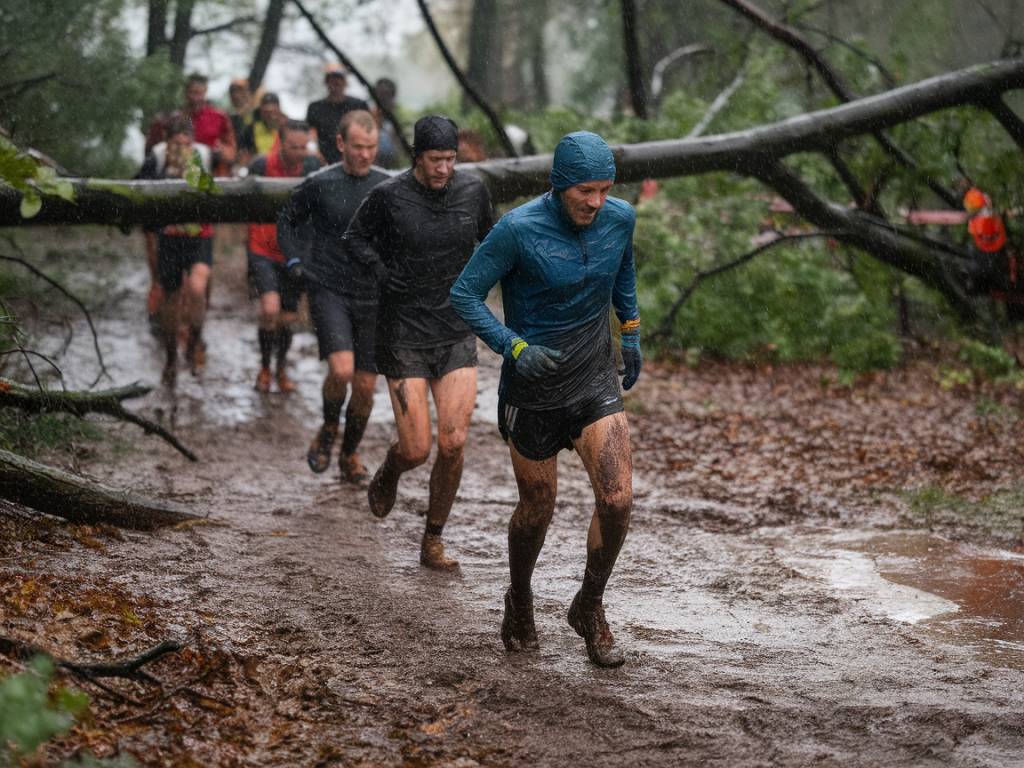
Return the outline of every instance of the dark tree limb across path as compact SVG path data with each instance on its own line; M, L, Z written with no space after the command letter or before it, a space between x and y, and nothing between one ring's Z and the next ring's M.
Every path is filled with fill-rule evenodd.
M797 152L826 152L843 140L899 125L947 108L991 103L1007 91L1024 88L1024 57L977 65L837 106L766 125L724 134L614 146L619 181L626 182L724 171L756 176L756 171ZM72 179L76 200L70 203L54 196L44 196L42 210L32 219L22 219L19 209L21 195L16 190L0 185L0 226L69 224L156 225L194 221L221 222L274 222L279 208L299 179L271 179L250 176L244 179L218 179L215 193L199 193L180 180L144 181ZM496 203L548 190L551 154L459 165L460 172L477 174L487 183Z
M837 239L861 249L888 264L919 277L938 288L965 318L974 313L955 277L970 255L952 246L923 239L877 217L821 198L783 163L789 155L812 152L830 155L843 140L875 133L948 108L967 106L985 109L1001 103L1004 93L1024 87L1024 57L977 65L837 106L775 123L726 134L614 146L619 182L718 172L731 172L758 179L784 197L804 219L822 230L843 230ZM24 224L161 224L192 221L271 221L297 180L249 178L242 180L221 180L214 194L199 194L180 181L132 182L86 179L73 180L76 198L73 204L48 195L38 216L24 221L19 212L20 192L0 186L0 226ZM496 202L505 202L549 189L550 154L461 165L460 172L477 174L486 182ZM1018 143L1022 138L1019 118L1007 108L996 115Z
M131 529L146 530L201 519L174 502L148 498L108 487L0 449L0 497L45 513L74 522L92 524L103 523Z
M150 387L136 383L128 386L93 392L56 392L45 390L33 390L19 385L6 379L0 378L0 407L14 407L30 413L55 412L66 412L82 418L88 413L102 413L139 426L148 434L155 434L167 442L192 462L198 461L196 455L167 430L158 424L125 409L122 401L144 396L151 391Z

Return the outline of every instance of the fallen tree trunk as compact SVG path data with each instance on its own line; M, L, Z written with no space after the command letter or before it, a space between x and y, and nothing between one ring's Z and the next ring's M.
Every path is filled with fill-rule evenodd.
M94 392L82 392L78 391L58 392L27 388L0 377L0 407L15 407L30 413L54 412L58 411L70 413L81 418L90 413L106 414L141 427L148 434L155 434L167 442L191 461L195 462L199 459L171 433L160 425L125 409L122 404L123 400L141 397L151 392L151 387L137 383L127 386Z
M114 489L0 449L0 496L38 511L78 523L96 524L100 523L141 530L146 530L201 519L181 505L171 502L153 499Z
M990 104L1005 92L1024 87L1024 57L974 66L828 109L737 132L689 139L666 140L614 147L619 181L627 182L724 171L756 176L758 169L770 168L775 161L802 151L827 153L843 140L889 128L944 109L958 106ZM32 219L22 219L19 209L21 194L9 187L0 186L0 226L70 224L155 225L195 221L218 222L272 222L291 189L301 180L248 177L244 179L218 179L214 193L199 193L182 181L127 181L72 179L76 201L72 202L46 195L41 211ZM460 172L478 174L488 186L496 203L548 190L551 154L459 165Z

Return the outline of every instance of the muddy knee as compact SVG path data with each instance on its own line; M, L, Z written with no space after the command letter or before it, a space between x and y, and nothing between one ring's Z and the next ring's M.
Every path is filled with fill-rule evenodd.
M463 454L467 436L466 430L462 429L449 429L442 430L438 436L438 457L448 461L458 460Z
M404 471L417 467L423 464L428 460L430 452L430 447L429 443L423 443L403 447L399 446L395 448L395 456Z
M596 511L602 523L620 524L628 522L632 507L632 493L628 490L622 490L607 495L599 500L596 506Z

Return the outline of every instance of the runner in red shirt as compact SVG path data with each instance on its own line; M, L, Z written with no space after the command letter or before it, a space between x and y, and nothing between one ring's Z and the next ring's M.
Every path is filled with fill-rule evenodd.
M250 224L248 240L248 271L251 296L261 298L258 336L261 359L260 368L254 389L262 393L269 393L273 377L270 367L272 357L276 357L276 379L279 391L287 393L295 390L295 384L286 373L286 356L291 344L298 303L302 290L301 268L297 259L289 270L278 242L276 224ZM320 165L318 158L307 155L306 148L310 138L309 126L305 122L289 120L280 129L278 141L272 151L257 158L249 167L250 174L272 177L302 177L318 169Z

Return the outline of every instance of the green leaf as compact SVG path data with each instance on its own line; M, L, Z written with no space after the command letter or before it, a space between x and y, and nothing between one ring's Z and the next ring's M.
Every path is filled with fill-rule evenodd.
M38 214L42 206L42 200L38 193L32 190L25 190L20 204L20 213L22 217L27 219L32 218Z

